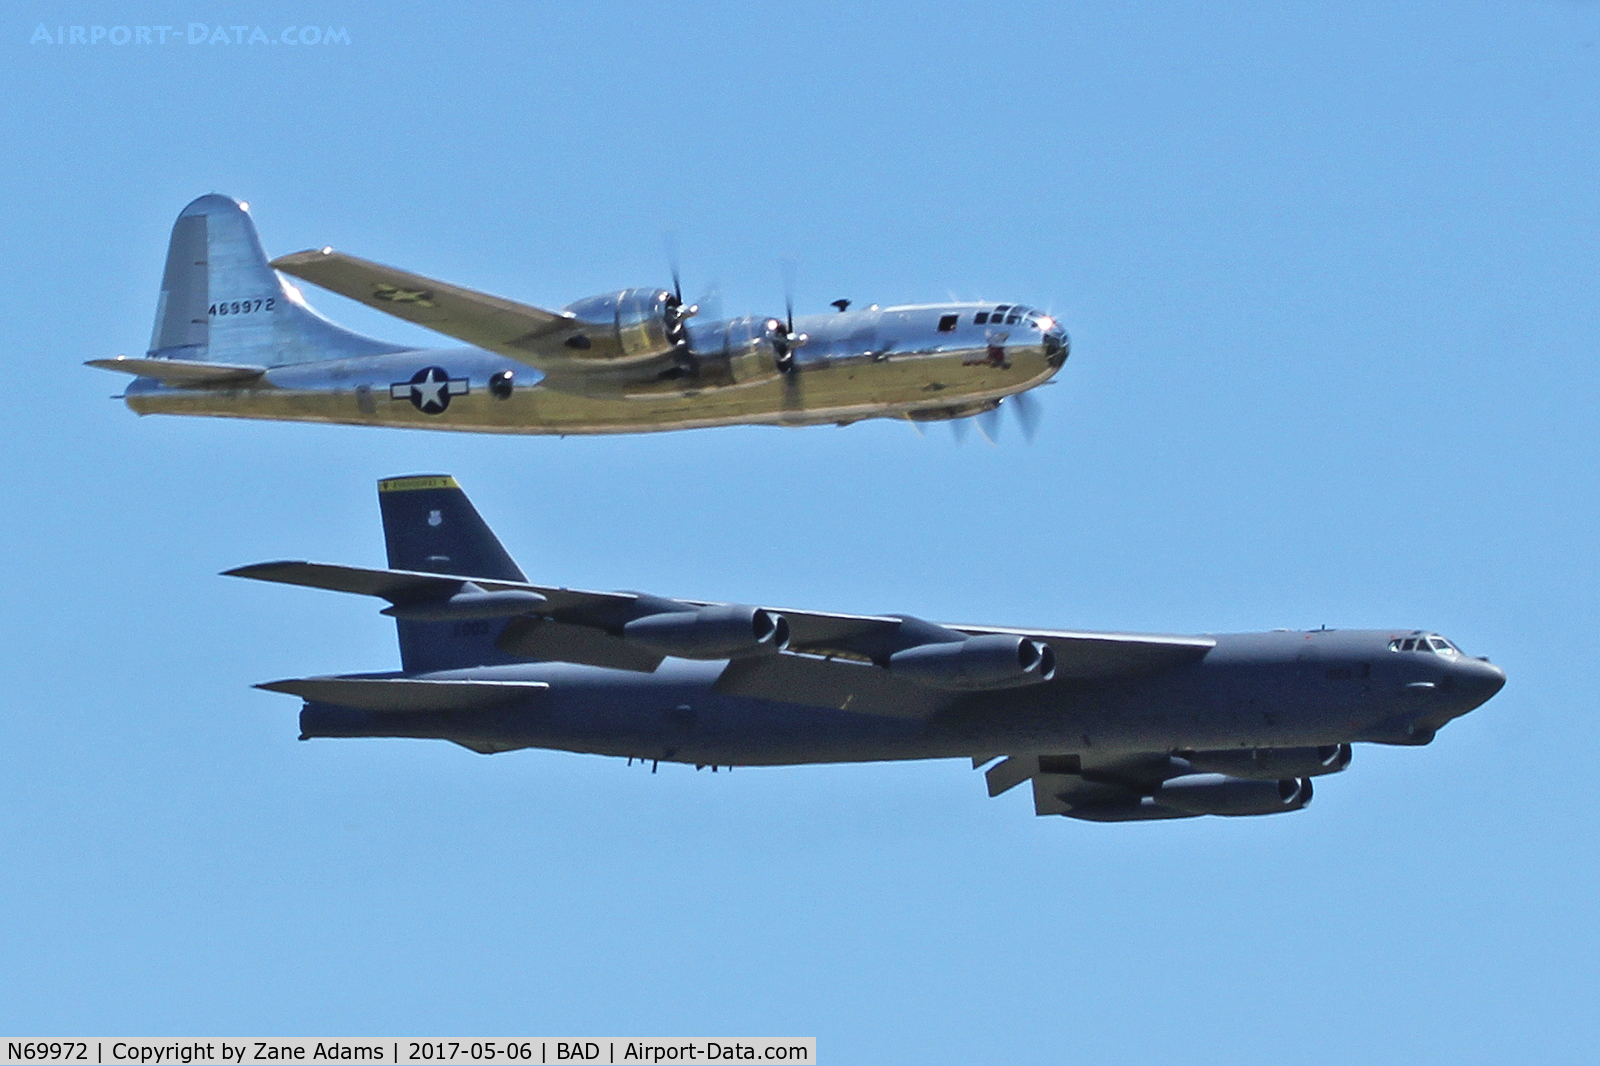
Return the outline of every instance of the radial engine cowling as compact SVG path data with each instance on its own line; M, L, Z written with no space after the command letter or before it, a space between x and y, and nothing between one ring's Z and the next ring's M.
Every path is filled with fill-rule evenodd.
M635 619L625 624L622 636L630 643L661 654L688 659L722 659L785 649L789 639L789 624L782 616L756 607L733 605L718 605L695 609L661 612Z
M1278 813L1301 809L1311 800L1312 786L1310 779L1259 780L1205 773L1185 775L1167 780L1156 789L1151 798L1154 804L1191 814L1240 816Z
M1055 655L1048 644L1013 635L991 634L971 637L958 641L923 644L891 654L887 664L890 672L912 681L933 687L970 690L1011 688L1048 681L1055 673Z
M687 335L685 321L695 309L683 307L678 297L666 289L635 288L580 300L563 309L574 316L583 330L568 338L566 345L573 359L613 365L627 365L654 360L687 349Z
M1309 777L1343 771L1351 762L1352 750L1348 743L1313 747L1236 749L1190 752L1184 757L1195 771L1258 779L1279 779L1289 777Z

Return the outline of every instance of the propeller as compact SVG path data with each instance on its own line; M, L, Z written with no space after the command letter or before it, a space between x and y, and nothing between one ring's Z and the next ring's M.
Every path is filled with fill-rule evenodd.
M1031 445L1036 439L1043 414L1043 410L1039 400L1030 391L1015 394L1012 398L1017 421L1026 442Z
M998 403L996 406L982 412L975 417L979 431L991 445L997 445L1001 423L1001 410Z
M695 306L699 309L698 314L711 322L719 322L723 320L722 305L723 305L721 281L712 281L705 289L695 302Z
M1038 400L1028 391L1004 398L994 407L973 416L951 420L949 423L953 437L957 445L964 443L974 422L984 438L992 445L997 444L1002 423L1002 409L1008 407L1014 412L1024 440L1030 445L1035 442L1044 411Z
M685 305L683 300L677 238L675 233L668 233L665 238L672 281L672 291L666 302L665 315L668 339L681 351L687 351L689 343L686 321L700 312L700 304Z
M794 326L793 298L794 280L794 264L789 260L783 264L786 315L784 320L769 319L766 324L768 338L774 349L777 368L786 375L792 375L795 368L794 351L804 345L809 337L805 334L796 332Z

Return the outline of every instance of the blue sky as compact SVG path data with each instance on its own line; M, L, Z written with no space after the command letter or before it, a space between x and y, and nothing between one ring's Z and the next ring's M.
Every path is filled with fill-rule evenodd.
M0 766L0 1032L13 1034L816 1035L827 1061L1587 1062L1596 1039L1595 726L1600 25L1596 3L1525 1L1441 4L1017 3L475 5L49 4L12 9L0 27L3 262L7 479ZM1424 749L1364 748L1301 815L1114 826L1035 818L1022 791L989 801L979 775L956 762L704 773L539 751L482 758L442 742L295 742L295 701L250 689L260 679L394 666L392 628L363 601L220 579L221 568L276 557L382 563L373 481L382 475L453 471L535 580L978 622L1189 632L1374 624L1434 628L1508 669L1507 690ZM752 427L611 439L518 439L134 416L109 398L120 382L80 362L145 347L168 229L186 201L211 190L248 198L270 254L324 244L543 305L666 277L664 233L677 232L688 290L719 282L730 312L781 307L783 259L795 260L800 307L958 297L1024 301L1062 316L1075 342L1032 448L1010 426L996 447L889 423L794 431ZM348 46L29 44L36 26L176 24L345 27ZM316 306L345 325L404 341L428 335L315 291Z

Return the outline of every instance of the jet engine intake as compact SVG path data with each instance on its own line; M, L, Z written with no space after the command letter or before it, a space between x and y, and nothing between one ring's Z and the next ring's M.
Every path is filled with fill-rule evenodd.
M1155 789L1151 798L1153 803L1189 814L1240 816L1278 813L1300 809L1310 801L1313 789L1310 779L1285 778L1278 780L1249 779L1210 773L1197 773L1169 779Z
M697 312L697 307L684 305L679 297L666 289L634 288L577 301L565 308L588 332L569 339L567 343L574 360L620 366L652 361L671 354L686 352L688 347L686 320Z
M917 683L940 688L977 690L1010 688L1050 681L1055 671L1055 654L1048 644L1023 637L1001 634L988 634L955 641L920 644L891 654L886 663L890 672Z
M653 613L627 622L623 627L622 637L630 643L661 654L680 658L713 660L784 650L789 642L789 623L783 616L757 607L734 605L719 605L693 609Z
M1237 749L1189 752L1182 755L1196 772L1223 774L1244 778L1261 779L1276 779L1288 777L1308 777L1340 772L1351 763L1352 751L1350 744L1334 744L1313 747Z

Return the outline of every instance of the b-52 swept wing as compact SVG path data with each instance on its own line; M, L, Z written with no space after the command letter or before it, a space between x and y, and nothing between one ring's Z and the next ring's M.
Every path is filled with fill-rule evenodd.
M1294 811L1310 800L1311 777L1344 769L1352 742L1426 744L1443 724L1481 704L1504 684L1499 668L1463 655L1443 637L1415 630L1327 631L1188 636L1090 632L928 622L908 615L839 613L566 588L528 582L451 477L428 474L379 482L390 567L374 569L297 561L264 563L228 571L234 576L378 597L398 625L403 670L395 673L290 679L261 686L302 697L301 736L410 736L446 738L483 753L534 746L715 767L963 756L985 766L991 795L1032 781L1036 812L1105 821Z
M729 660L715 686L720 693L891 716L920 717L950 702L958 692L1030 684L1039 680L1129 677L1198 660L1217 643L1213 638L1053 631L965 625L947 626L899 615L875 616L661 598L628 592L595 592L512 581L361 568L297 561L278 561L236 568L227 575L380 597L391 604L381 613L409 621L503 621L495 647L510 656L650 673L668 656L696 660Z
M504 433L563 434L639 432L732 424L812 425L890 416L919 423L981 416L979 426L993 435L1001 403L1009 400L1030 435L1039 417L1025 393L1055 375L1069 354L1066 334L1055 318L1018 303L968 302L853 308L849 300L834 301L839 312L795 318L791 304L784 313L709 320L674 287L634 287L588 297L552 311L321 247L268 261L244 204L213 194L188 204L173 226L150 347L143 355L92 360L89 365L135 375L123 399L138 413L210 415ZM284 274L297 277L469 346L417 347L387 343L340 328L314 312Z

